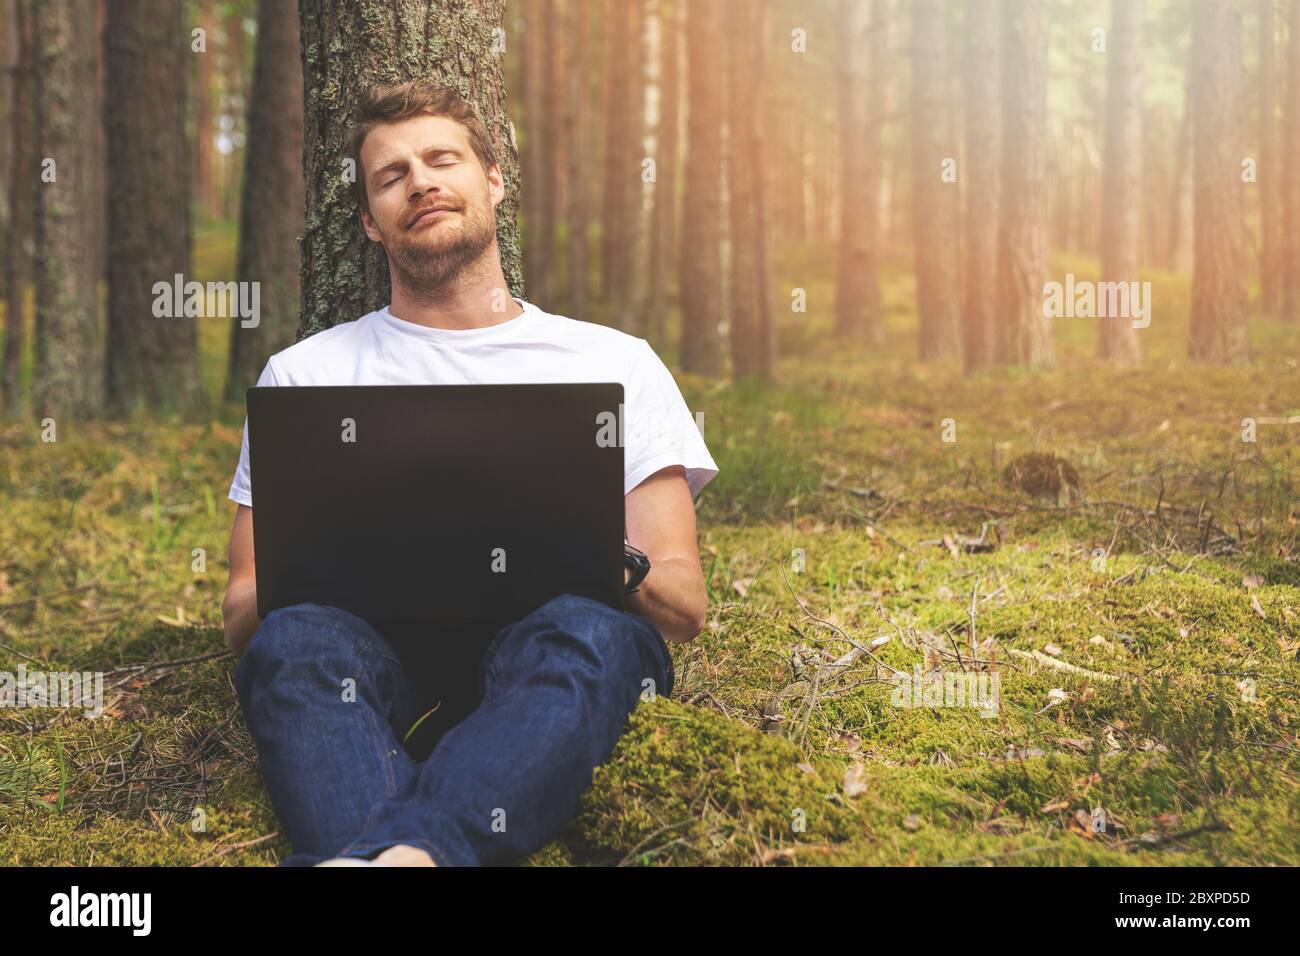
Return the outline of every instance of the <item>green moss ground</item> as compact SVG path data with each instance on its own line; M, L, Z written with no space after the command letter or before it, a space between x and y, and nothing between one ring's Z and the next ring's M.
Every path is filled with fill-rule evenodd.
M1242 419L1298 414L1300 334L1262 316L1251 327L1260 358L1252 368L1210 369L1185 362L1187 278L1155 273L1156 311L1143 370L1106 371L1089 360L1093 332L1083 320L1061 320L1061 370L960 377L953 368L912 363L908 278L888 279L889 344L868 356L826 341L833 291L818 256L782 256L791 283L809 289L810 313L782 321L780 387L737 386L678 377L723 472L699 500L700 545L712 597L709 627L691 646L674 648L678 685L673 697L642 703L566 833L527 862L534 864L1299 864L1300 555L1300 426L1260 424L1256 443L1242 443ZM288 851L260 782L254 750L233 695L234 660L223 652L219 611L232 506L224 496L239 449L241 410L225 406L207 423L137 421L123 424L63 423L52 445L27 421L2 426L0 448L0 668L104 670L109 712L93 721L74 711L0 708L0 864L274 864ZM887 675L919 667L999 677L1000 707L990 717L971 707L896 707ZM1079 470L1083 498L1068 504L1008 487L1001 476L1012 458L1030 452L1058 453ZM221 380L227 325L203 326L204 374L211 391ZM197 262L216 273L233 254L233 235L219 229L203 237ZM1061 260L1057 269L1089 278L1096 264ZM852 648L871 649L845 667L820 671ZM193 548L206 550L206 572L193 571ZM943 442L943 419L953 419L956 441ZM982 534L988 551L963 548Z

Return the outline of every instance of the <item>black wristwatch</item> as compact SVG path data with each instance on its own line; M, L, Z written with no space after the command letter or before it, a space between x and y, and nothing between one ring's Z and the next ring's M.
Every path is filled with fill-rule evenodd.
M625 587L625 593L633 593L639 589L639 584L644 580L650 569L650 561L646 554L625 541L625 557L624 562L626 567L631 569L631 573Z

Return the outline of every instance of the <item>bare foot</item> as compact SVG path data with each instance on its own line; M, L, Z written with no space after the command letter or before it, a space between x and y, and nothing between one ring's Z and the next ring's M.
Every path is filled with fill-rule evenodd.
M385 850L373 858L373 862L392 866L436 866L429 854L423 850L412 846L399 844Z

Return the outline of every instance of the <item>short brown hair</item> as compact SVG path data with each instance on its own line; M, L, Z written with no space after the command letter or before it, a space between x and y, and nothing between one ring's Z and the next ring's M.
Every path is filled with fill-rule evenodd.
M359 207L369 213L368 200L360 155L367 134L379 124L395 123L423 115L443 116L457 121L467 129L471 146L485 171L497 162L491 138L485 125L472 105L453 88L424 79L417 79L401 83L372 87L363 94L357 110L357 117L349 138L348 155L353 161L355 169L354 190Z

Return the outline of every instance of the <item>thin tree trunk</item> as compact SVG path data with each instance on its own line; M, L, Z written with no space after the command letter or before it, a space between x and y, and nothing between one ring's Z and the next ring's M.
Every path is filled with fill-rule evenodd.
M524 20L522 46L524 110L523 142L521 152L523 220L524 232L524 274L533 301L539 304L547 297L549 267L547 234L555 224L546 214L550 181L546 164L549 146L551 118L549 92L546 87L546 64L550 54L546 40L547 2L535 0L520 7Z
M203 398L197 355L197 319L183 315L155 316L156 282L190 281L192 155L185 125L189 38L182 6L170 0L115 0L110 5L106 34L108 82L106 109L109 182L109 325L108 386L110 407L115 414L128 415L142 408L168 413L200 406Z
M569 146L567 159L568 191L568 260L570 283L570 314L574 319L587 320L588 300L588 225L587 194L588 166L587 145L589 141L587 85L591 60L589 29L590 6L587 0L570 0L568 34L572 41L566 46L572 58L567 72L568 84L568 108L566 112Z
M1103 282L1128 283L1138 281L1139 260L1142 156L1141 112L1144 0L1112 0L1107 59L1108 76L1104 170L1106 202L1102 206L1103 223L1100 254ZM1099 316L1098 357L1115 365L1131 365L1141 361L1141 347L1131 316Z
M658 347L663 344L665 329L664 313L667 307L668 262L675 262L676 206L678 187L678 162L680 110L680 7L684 0L659 0L659 106L656 139L656 175L650 224L646 298L642 315L641 334Z
M1287 158L1285 177L1285 232L1284 261L1282 270L1285 286L1285 313L1289 322L1300 322L1300 170L1296 170L1296 161L1300 154L1300 0L1291 0L1289 8L1287 59L1287 76L1284 154Z
M7 417L18 417L22 412L21 364L26 339L25 316L25 291L33 272L31 224L39 174L34 111L34 49L31 0L11 0L10 6L14 35L10 96L10 150L6 157L9 224L5 237L5 348L1 367L3 411Z
M1002 56L1003 60L1002 172L1000 202L998 288L998 312L1003 324L998 336L998 361L1044 368L1056 364L1051 320L1042 314L1043 290L1048 272L1046 180L1046 99L1048 26L1045 0L1003 0Z
M756 161L760 152L757 111L760 103L762 26L759 13L748 8L748 0L730 0L729 19L733 26L727 41L728 62L726 67L727 109L730 133L727 152L732 249L729 333L731 349L731 373L733 380L762 376L762 350L761 305L766 295L765 280L759 273L759 252L763 242L758 220L758 199L763 187Z
M204 32L205 51L193 53L196 62L195 79L195 127L194 146L195 176L198 205L208 219L215 220L220 216L219 199L217 194L216 153L214 144L215 126L214 118L217 111L214 107L218 25L214 8L216 0L197 0L198 25Z
M998 71L998 23L996 11L984 0L966 0L964 68L965 93L964 224L963 246L965 257L962 323L964 368L968 371L992 364L995 353L995 321L997 252L999 100Z
M757 310L756 325L756 375L765 380L772 380L775 374L776 350L775 320L772 307L768 255L770 242L767 207L768 201L766 159L770 153L771 139L766 132L765 119L771 109L771 102L767 94L768 63L765 52L771 48L771 10L764 4L756 14L754 64L756 80L750 118L751 146L749 158L753 166L751 177L756 189L753 196L755 231L754 229Z
M839 87L841 170L841 226L836 294L836 335L877 344L882 340L881 299L878 271L880 143L877 115L880 109L879 89L872 86L869 79L877 77L874 36L883 33L877 5L861 0L840 0L842 34L840 46Z
M35 203L36 262L35 409L38 415L82 419L103 413L104 399L104 336L98 303L98 260L87 234L93 235L94 168L104 157L94 153L85 131L99 120L97 19L93 0L72 0L66 3L37 3L35 8L36 74L36 114L42 177Z
M489 0L451 5L425 0L357 0L342 5L328 0L300 0L305 92L305 176L307 200L301 259L303 304L299 338L384 307L390 296L387 262L381 245L369 241L361 227L352 193L339 178L346 156L346 142L360 94L369 85L429 77L454 87L476 106L493 139L506 187L506 198L496 207L497 237L503 270L512 295L524 296L516 218L520 190L517 153L505 107L501 56L492 46L502 35L503 0Z
M1193 117L1194 240L1190 348L1191 358L1221 363L1241 362L1247 357L1242 163L1244 148L1241 109L1242 63L1240 14L1234 5L1216 0L1193 0L1193 39L1191 104Z
M947 40L946 19L950 9L946 0L912 0L911 123L913 222L913 242L919 322L919 350L922 361L950 359L960 355L959 314L959 276L960 232L958 216L958 184L942 174L944 161L955 158L954 144L946 137L947 124L943 120L947 106Z
M1257 181L1259 185L1261 231L1260 236L1260 308L1267 313L1277 313L1280 301L1279 267L1281 263L1280 234L1280 217L1284 202L1282 184L1287 173L1278 158L1277 90L1279 75L1276 64L1277 24L1275 13L1275 0L1258 0L1259 58L1259 128L1260 160Z
M254 382L269 356L293 344L300 305L298 242L303 226L305 193L302 175L303 84L296 8L280 0L259 0L254 75L248 113L248 134L238 254L238 281L259 283L260 313L258 324L247 328L239 318L231 323L230 358L225 397L237 402Z
M721 204L722 148L721 137L722 115L716 55L722 44L721 8L711 0L688 0L687 14L690 27L687 31L689 127L684 184L681 262L680 267L683 320L681 363L685 371L717 376L722 370L719 325L721 318Z
M634 114L640 108L635 99L634 64L637 60L635 49L641 43L634 26L634 11L629 0L606 0L605 70L608 96L605 118L604 192L601 213L602 243L602 297L612 306L615 318L621 324L627 321L624 311L628 304L631 287L630 248L633 241L633 203L640 184L639 165L634 144Z

